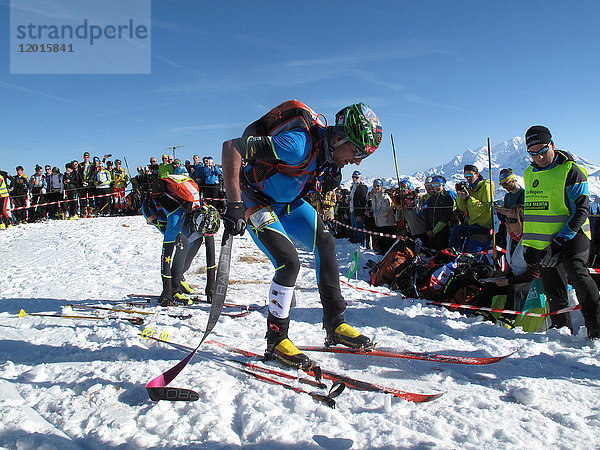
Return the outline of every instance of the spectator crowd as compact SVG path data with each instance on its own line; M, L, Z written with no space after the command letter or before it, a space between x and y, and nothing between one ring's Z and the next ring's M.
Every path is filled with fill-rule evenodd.
M182 164L180 159L176 159L171 155L162 155L162 162L158 165L156 157L151 157L149 165L137 167L137 173L134 177L130 175L120 159L110 160L110 153L101 158L96 156L91 159L90 152L84 152L82 161L74 160L66 163L63 172L58 166L44 165L36 165L34 173L28 177L22 166L17 166L14 175L0 169L0 230L22 223L29 223L49 219L77 219L81 217L108 216L139 213L141 205L149 191L153 177L164 177L170 174L182 174L191 177L199 186L202 195L206 198L223 198L222 187L221 169L210 156L200 159L199 155L194 155L192 164L189 160Z

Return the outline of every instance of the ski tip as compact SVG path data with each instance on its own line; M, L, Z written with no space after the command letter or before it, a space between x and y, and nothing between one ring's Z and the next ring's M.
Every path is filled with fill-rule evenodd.
M446 393L445 391L440 393L435 394L431 394L427 395L427 398L422 402L430 402L435 400L439 398L445 394Z
M198 393L194 391L189 389L169 387L146 387L148 393L151 400L157 402L161 400L172 401L196 401L200 398Z

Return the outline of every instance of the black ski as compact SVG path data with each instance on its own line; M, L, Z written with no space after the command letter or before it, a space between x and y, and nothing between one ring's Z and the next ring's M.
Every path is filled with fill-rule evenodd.
M225 302L223 307L238 308L245 309L251 311L258 311L263 309L267 307L267 305L249 304L233 303L229 302ZM211 304L207 299L199 296L194 296L190 298L196 303Z
M238 308L243 310L254 311L258 311L263 309L267 307L267 305L249 304L235 303L229 302L225 302L223 306L230 308ZM128 304L134 304L137 306L141 306L145 304L149 304L151 300L158 299L158 295L148 294L128 294L129 299L146 299L148 299L142 302L131 302L131 300L128 301ZM210 305L211 303L206 298L199 296L190 296L189 298L195 303L199 304L203 304Z
M153 312L134 310L130 309L112 308L93 305L71 304L66 305L74 308L87 309L108 311L128 313L130 314L153 315L166 315L173 318L182 319L182 320L191 318L193 316L190 314L172 314L157 312Z
M46 317L56 318L63 319L70 319L93 320L123 320L135 325L143 325L145 321L141 318L137 317L113 316L92 316L70 315L61 315L41 313L26 313L22 308L18 316L19 317L31 316Z

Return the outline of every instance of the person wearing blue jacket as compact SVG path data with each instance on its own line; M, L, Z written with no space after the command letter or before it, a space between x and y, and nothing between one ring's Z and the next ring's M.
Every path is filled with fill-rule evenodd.
M243 234L246 228L257 245L270 259L275 269L268 296L269 312L267 320L267 347L265 356L294 367L309 368L315 364L293 344L288 335L290 321L289 314L300 264L297 251L292 239L302 244L315 254L318 287L323 309L323 323L327 334L326 345L344 344L351 347L368 349L373 347L372 341L347 324L344 317L346 305L340 290L339 271L334 239L313 207L301 197L315 190L327 191L335 189L341 181L340 169L348 164L358 165L379 146L382 136L381 126L375 113L366 105L359 103L343 108L336 116L335 126L324 127L317 120L308 128L300 126L274 135L252 135L227 141L223 145L223 174L227 198L227 207L224 217L225 232L234 235Z
M213 157L207 157L205 164L203 167L204 183L204 197L211 199L215 199L219 197L219 176L223 173L220 167L214 163Z

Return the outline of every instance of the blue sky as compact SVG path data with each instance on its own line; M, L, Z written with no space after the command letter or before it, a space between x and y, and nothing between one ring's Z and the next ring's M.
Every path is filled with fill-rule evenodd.
M94 155L113 154L114 158L126 156L131 168L161 154L171 145L185 145L177 155L188 160L194 154L213 155L219 163L222 141L240 135L246 125L282 101L293 98L302 100L332 121L336 112L347 104L362 101L371 106L383 122L384 140L380 148L360 166L363 173L380 176L395 176L390 134L394 136L400 173L411 173L443 163L469 148L484 146L489 135L493 144L523 134L530 125L543 124L551 128L558 146L597 162L600 139L600 38L597 31L600 2L518 1L383 1L379 2L323 1L206 2L186 0L152 1L152 73L148 75L11 75L8 55L9 1L0 0L1 48L5 56L0 59L0 168L13 173L16 165L23 165L30 176L36 163L60 165L89 151ZM346 168L343 175L348 179L351 169Z

